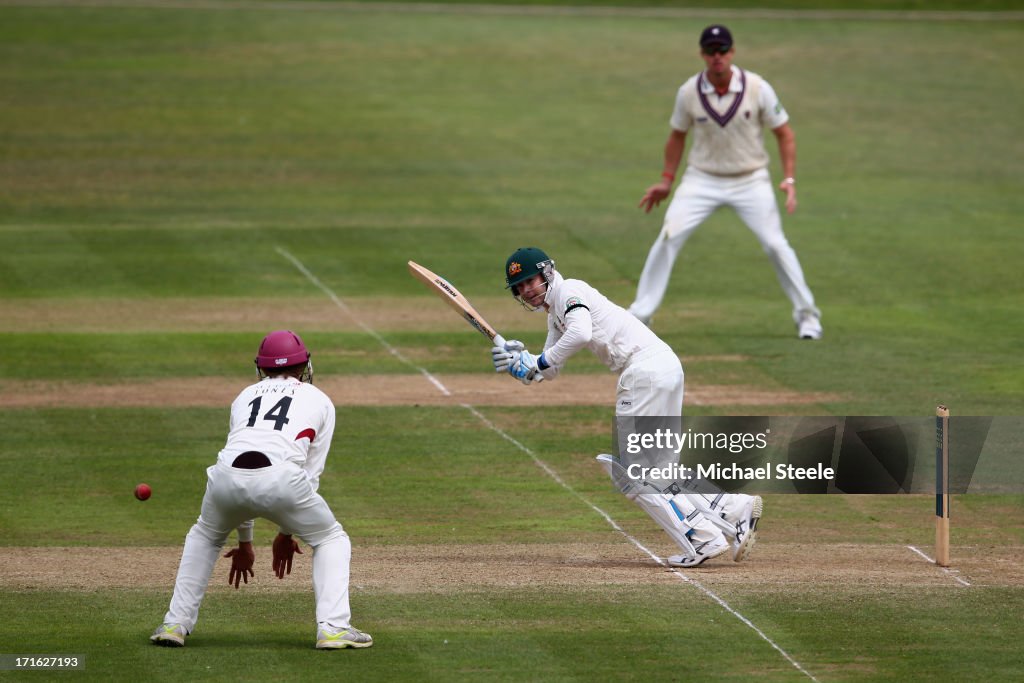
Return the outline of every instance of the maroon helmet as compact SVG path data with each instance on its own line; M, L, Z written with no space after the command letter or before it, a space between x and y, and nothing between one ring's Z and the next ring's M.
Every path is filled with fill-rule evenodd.
M298 335L290 330L278 330L268 334L261 343L255 361L258 377L262 379L265 375L263 371L269 369L279 369L301 365L305 365L300 380L312 383L312 377L313 373L310 353Z

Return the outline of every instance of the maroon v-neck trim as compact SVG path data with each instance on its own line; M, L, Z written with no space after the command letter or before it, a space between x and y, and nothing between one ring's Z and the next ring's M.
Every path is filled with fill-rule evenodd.
M745 72L741 69L737 69L739 73L740 83L741 87L739 93L737 93L731 106L724 114L719 114L712 106L704 91L703 86L705 80L703 71L700 75L697 90L700 101L704 109L711 118L723 128L728 124L737 112L742 102L745 92L746 85Z

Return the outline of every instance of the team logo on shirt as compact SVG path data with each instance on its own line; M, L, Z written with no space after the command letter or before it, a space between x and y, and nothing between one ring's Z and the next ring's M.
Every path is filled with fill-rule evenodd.
M522 271L522 267L520 263L514 261L508 265L508 274L510 277L520 273Z
M576 296L572 296L567 299L563 316L576 309L579 308L589 309L580 297Z

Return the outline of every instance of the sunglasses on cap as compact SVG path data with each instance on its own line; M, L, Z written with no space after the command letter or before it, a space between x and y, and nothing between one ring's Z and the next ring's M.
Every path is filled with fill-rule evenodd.
M720 54L720 55L728 53L731 49L731 46L717 44L715 45L709 45L702 48L703 54L709 55Z

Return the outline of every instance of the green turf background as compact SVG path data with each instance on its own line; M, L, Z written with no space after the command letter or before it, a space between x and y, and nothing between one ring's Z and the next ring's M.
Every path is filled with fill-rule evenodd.
M718 15L462 13L320 6L48 7L0 2L0 298L35 305L44 321L53 301L116 306L119 299L258 297L285 308L325 298L277 249L287 250L344 299L379 296L408 298L450 316L403 268L410 258L447 275L471 298L501 295L505 256L523 243L543 245L566 274L585 278L620 303L628 303L662 216L635 209L645 187L657 180L674 90L699 67L695 36ZM944 401L958 414L1019 415L1024 407L1021 193L1024 25L1017 15L990 22L961 19L780 18L730 13L739 64L765 76L780 93L798 137L800 209L783 220L824 313L825 339L813 345L794 340L787 303L754 239L732 214L721 211L703 226L683 251L655 329L684 357L739 356L743 361L688 363L688 384L737 384L837 395L818 405L758 407L766 412L926 415ZM65 591L58 585L47 591L0 591L0 652L86 652L89 668L77 678L451 680L807 679L736 619L689 590L511 588L449 596L354 592L357 620L379 640L371 651L323 656L309 649L311 595L210 595L201 630L182 653L152 649L144 639L166 605L166 591ZM322 489L357 544L606 542L615 537L604 521L466 411L433 407L344 408ZM80 408L0 411L0 547L177 545L199 509L204 469L222 443L227 408ZM813 586L770 594L754 584L733 587L725 598L821 680L1017 680L1023 669L1020 588L978 585L964 591L907 586ZM101 383L174 377L249 377L251 349L266 330L140 332L134 320L100 333L23 331L0 320L0 381L64 380ZM615 495L589 458L607 447L607 409L557 407L482 411L643 540L665 545L644 514ZM917 498L773 497L764 542L930 544L930 502ZM305 336L326 376L411 371L340 316ZM411 333L382 327L379 334L432 372L488 372L487 354L472 331ZM953 526L953 547L1021 547L1024 516L1020 496L957 498L969 526ZM780 2L773 8L1021 10L1018 2ZM505 333L539 345L542 321L523 314L522 327ZM144 507L127 494L139 479L152 483L156 494ZM381 494L381 465L395 467L386 489L406 505ZM687 412L736 413L740 406L687 407ZM579 358L573 372L604 372L596 362ZM265 545L273 530L259 524L256 538Z

